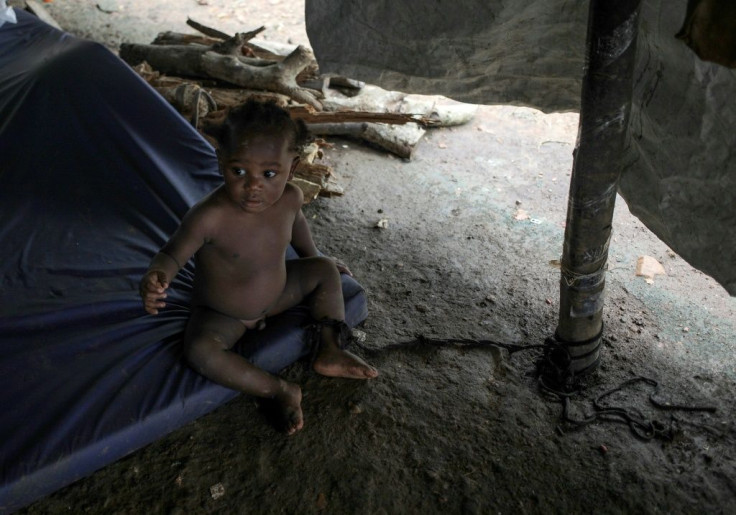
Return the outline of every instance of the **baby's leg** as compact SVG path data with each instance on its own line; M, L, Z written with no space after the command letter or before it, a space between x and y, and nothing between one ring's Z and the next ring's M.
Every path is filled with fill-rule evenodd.
M316 321L331 320L343 321L345 317L341 278L334 262L327 258L316 257L287 261L287 283L281 297L269 314L276 314L296 305L306 298L310 307L310 314ZM362 379L369 379L378 376L378 371L359 357L340 348L338 328L327 325L322 327L320 348L313 364L314 371L326 376Z
M303 428L303 418L300 405L301 393L299 386L285 381L255 366L238 354L230 350L246 330L242 322L203 307L198 307L193 309L185 334L185 356L192 367L198 372L211 380L229 388L254 396L273 399L279 406L284 420L285 429L289 435Z

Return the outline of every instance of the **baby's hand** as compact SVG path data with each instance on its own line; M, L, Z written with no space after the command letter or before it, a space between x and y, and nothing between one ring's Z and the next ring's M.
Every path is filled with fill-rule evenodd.
M167 297L165 290L170 286L165 273L159 270L151 270L145 274L141 281L140 285L139 292L143 300L145 310L151 314L158 314L158 310L166 306L162 299Z
M351 271L348 268L343 262L336 258L332 257L331 259L334 261L336 265L338 270L341 274L343 273L348 275L352 277L353 275Z

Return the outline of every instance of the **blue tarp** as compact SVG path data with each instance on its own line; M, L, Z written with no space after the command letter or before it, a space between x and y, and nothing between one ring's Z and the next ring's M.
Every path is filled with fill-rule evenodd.
M16 11L18 22L0 27L0 305L0 511L15 510L104 466L208 412L237 394L194 373L182 359L181 335L188 316L193 267L191 261L172 284L167 309L157 316L146 315L137 293L138 283L152 256L163 245L189 207L220 182L214 151L198 133L130 68L102 46L55 30L24 11ZM248 333L237 348L255 364L274 373L306 355L302 326L309 319L303 306L271 319L265 331ZM353 279L343 276L347 321L354 326L367 316L364 291Z

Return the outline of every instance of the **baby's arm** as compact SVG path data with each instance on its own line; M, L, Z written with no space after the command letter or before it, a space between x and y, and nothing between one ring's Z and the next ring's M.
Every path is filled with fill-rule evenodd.
M314 257L319 256L319 253L314 242L306 219L300 208L296 214L295 220L293 225L291 243L295 250L296 250L300 257Z
M181 225L167 243L153 258L148 270L141 280L139 291L146 311L151 314L158 314L158 310L165 307L166 290L181 268L202 245L205 237L206 215L201 208L194 207L184 218Z
M311 257L320 256L313 239L306 218L302 212L301 207L303 200L303 194L298 188L294 188L298 191L298 209L292 229L292 236L291 243L294 248L300 257ZM332 258L340 272L352 276L352 274L346 265L335 258Z

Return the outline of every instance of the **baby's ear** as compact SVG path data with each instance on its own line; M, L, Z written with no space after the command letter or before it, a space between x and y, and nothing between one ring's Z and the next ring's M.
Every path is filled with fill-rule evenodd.
M299 157L298 155L293 158L291 166L289 173L288 180L292 180L300 162L300 155Z

